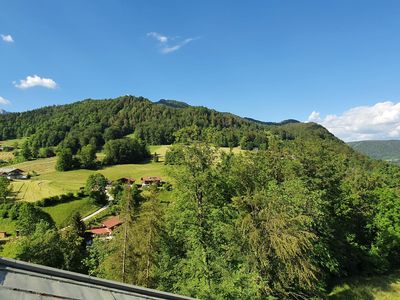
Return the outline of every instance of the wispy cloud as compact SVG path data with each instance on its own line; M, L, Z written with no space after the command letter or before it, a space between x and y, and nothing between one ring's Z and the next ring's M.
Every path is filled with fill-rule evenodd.
M180 38L176 37L172 37L166 36L156 32L150 32L146 35L158 41L158 45L160 49L160 52L164 54L168 54L177 51L183 47L191 42L196 40L200 38L199 37L189 38L182 40Z
M8 34L9 35L5 35L1 34L1 37L4 42L9 43L13 43L14 41L13 37L12 36Z
M146 34L148 35L147 36L154 38L161 43L167 43L169 39L168 37L160 34L156 32L150 32Z
M10 104L10 101L0 96L0 104L2 105L6 105Z
M26 79L22 79L19 83L15 82L13 82L15 86L16 87L20 89L26 89L31 88L36 86L40 86L51 89L55 89L57 87L57 83L52 79L48 78L42 78L36 75L32 75L34 76L27 76Z
M308 121L319 123L325 127L334 134L345 141L373 140L378 139L396 139L400 138L400 103L395 103L388 101L384 102L381 102L371 106L361 106L352 108L339 115L328 115L322 118L319 112L313 111L309 116Z

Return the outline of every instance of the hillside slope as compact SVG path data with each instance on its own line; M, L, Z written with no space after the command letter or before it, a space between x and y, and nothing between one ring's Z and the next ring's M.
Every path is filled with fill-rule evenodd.
M67 105L51 106L21 113L12 113L0 116L0 140L5 140L31 136L30 142L35 148L55 146L63 142L72 149L77 148L90 143L99 148L108 140L118 138L133 133L143 139L149 144L170 144L176 141L197 140L207 141L220 146L235 147L245 143L246 148L261 147L266 145L266 131L279 135L284 139L294 139L298 136L315 138L334 139L334 136L321 126L313 123L286 123L270 125L245 119L229 113L223 113L204 107L193 107L181 102L166 100L154 103L142 97L125 96L114 99L98 100L89 99Z
M367 141L349 142L348 145L354 149L372 158L384 160L393 162L400 163L400 140L370 140L372 141Z

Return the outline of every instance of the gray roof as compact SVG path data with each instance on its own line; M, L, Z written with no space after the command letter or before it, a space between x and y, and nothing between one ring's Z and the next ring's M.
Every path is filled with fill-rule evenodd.
M22 172L22 170L17 168L7 167L9 168L0 168L0 173L10 173L14 171L18 171Z
M0 258L0 299L6 299L21 300L30 299L82 299L105 300L130 300L153 299L188 300L192 298L177 295L140 287L97 278L71 272L24 262L10 259Z

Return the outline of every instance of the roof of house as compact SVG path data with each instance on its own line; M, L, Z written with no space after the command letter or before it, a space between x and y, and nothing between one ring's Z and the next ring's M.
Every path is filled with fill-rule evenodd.
M110 229L105 227L101 227L99 228L93 228L89 230L92 233L96 235L104 235L108 234L107 235L111 233Z
M117 180L118 181L125 183L134 183L135 181L135 179L133 178L128 178L124 177Z
M42 299L74 299L131 300L151 299L156 300L164 299L171 300L190 300L192 298L141 287L121 283L113 281L100 279L90 276L43 266L10 259L0 258L0 299L17 299L21 300Z
M115 217L111 217L104 221L103 224L106 228L111 229L116 226L121 225L123 223L122 220L120 220L119 216L113 216Z
M10 173L15 171L22 172L24 172L21 169L9 167L7 168L0 168L0 173Z
M155 176L145 176L140 178L142 179L140 180L145 181L161 181L161 177Z

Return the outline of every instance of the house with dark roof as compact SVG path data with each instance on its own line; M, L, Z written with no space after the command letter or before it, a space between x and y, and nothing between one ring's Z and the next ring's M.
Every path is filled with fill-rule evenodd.
M10 167L6 167L4 168L0 168L0 176L5 177L10 180L15 179L27 179L27 176L23 174L24 172L23 170L16 168Z
M157 185L157 186L161 184L161 177L155 176L143 176L145 177L141 177L142 185L143 186L148 186L153 184Z
M135 183L135 179L133 178L124 177L117 180L117 181L123 184L127 184L132 185Z

